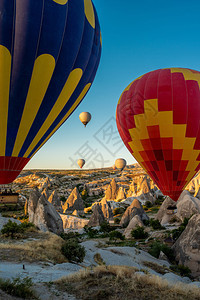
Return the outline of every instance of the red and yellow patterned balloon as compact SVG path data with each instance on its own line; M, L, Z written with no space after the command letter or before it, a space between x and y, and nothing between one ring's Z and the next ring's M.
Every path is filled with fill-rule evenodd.
M130 152L140 164L147 172L164 194L169 196L176 201L184 188L198 171L200 168L200 72L193 70L181 68L169 68L167 69L161 69L150 72L134 80L123 92L118 103L116 116L118 129L122 139Z

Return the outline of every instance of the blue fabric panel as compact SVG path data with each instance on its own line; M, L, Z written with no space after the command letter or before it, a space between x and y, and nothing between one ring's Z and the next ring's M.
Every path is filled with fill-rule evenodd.
M11 82L9 104L8 116L7 133L6 156L11 156L16 136L21 118L27 94L32 74L32 72L36 55L42 20L43 12L43 7L44 1L26 0L16 0L15 34L14 43L12 64L11 75Z
M14 0L0 0L0 45L6 46L5 47L11 52L12 47L12 43L14 31L14 11L15 13L14 6Z
M46 0L44 5L43 20L40 36L40 38L37 56L40 56L41 54L45 54L47 53L51 55L57 60L58 55L62 44L63 36L65 31L67 15L68 3L64 5L60 5L55 2L51 0Z

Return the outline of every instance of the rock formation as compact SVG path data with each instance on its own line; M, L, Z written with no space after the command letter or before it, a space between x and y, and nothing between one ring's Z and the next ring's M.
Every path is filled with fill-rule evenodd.
M143 203L145 203L147 201L154 203L155 199L153 194L154 192L155 191L151 188L154 186L151 179L146 175L139 175L141 176L136 176L134 177L132 182L127 193L127 197L139 197L142 202Z
M182 222L186 216L186 218L188 218L192 216L193 214L197 214L200 213L200 201L198 198L194 197L186 190L184 190L181 194L178 200L177 205L177 216Z
M105 198L108 200L115 200L117 197L118 191L119 189L117 184L116 183L115 179L113 178L108 187L106 191L105 192Z
M61 203L56 191L54 190L48 198L48 201L55 207L57 211L62 212L62 210Z
M124 232L124 234L126 238L130 238L132 237L131 232L134 229L138 226L143 227L144 225L140 217L141 216L135 215L130 221L127 227Z
M195 198L197 194L200 186L200 173L198 173L189 183L186 188L187 190L193 194L194 194L194 196Z
M84 204L82 199L77 188L78 187L75 187L68 198L65 203L62 207L64 213L71 213L75 210L82 214L84 213Z
M183 232L173 246L173 248L175 255L176 259L179 263L180 264L188 267L192 272L193 277L200 276L200 214L196 214L189 220L188 224Z
M124 191L123 187L120 187L117 194L116 200L119 201L125 199L126 199L125 191Z
M110 204L106 199L105 197L101 200L102 201L98 203L101 208L102 211L105 218L105 219L109 219L108 220L113 218L113 214Z
M100 226L105 220L103 213L101 209L100 205L97 204L94 208L93 210L93 214L91 216L89 221L87 225L90 227L93 227Z
M173 213L177 210L172 211L174 210L168 209L169 208L176 207L176 202L171 199L168 195L162 204L155 218L159 220L161 224L162 225L170 223L170 221L174 218L175 214Z
M50 187L51 185L51 183L49 177L47 176L44 181L41 187L40 186L40 191L44 191L43 190Z
M53 233L59 234L64 231L63 230L63 223L61 218L58 212L57 212L52 204L48 202L48 201L45 197L45 195L40 193L36 187L30 194L28 205L29 221L36 225L39 229L45 232L48 231L55 232Z
M132 203L126 210L123 215L121 220L120 223L121 226L126 227L129 223L132 218L136 215L138 215L141 219L142 221L147 220L149 219L144 210L138 199L134 199Z
M48 199L50 195L48 188L45 188L42 190L42 194L44 194L46 199Z
M85 219L74 216L61 214L60 215L60 216L63 222L63 228L66 229L82 229L84 226L88 224L89 220L84 218Z

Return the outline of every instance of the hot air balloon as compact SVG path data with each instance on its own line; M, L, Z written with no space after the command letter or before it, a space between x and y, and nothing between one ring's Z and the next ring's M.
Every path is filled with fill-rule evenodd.
M77 163L81 169L84 165L85 163L85 160L83 159L79 159L77 162Z
M116 169L115 163L112 167L113 170L117 170Z
M115 167L121 171L125 168L126 164L126 160L122 158L118 158L120 159L116 159L115 163Z
M80 121L84 124L85 128L86 126L90 121L91 119L91 114L88 112L82 112L79 116Z
M200 80L200 72L188 69L180 68L168 68L150 72L133 81L123 92L118 102L116 115L118 130L124 143L131 153L159 187L162 193L169 196L176 201L185 187L200 168L200 92L199 88Z
M80 103L88 91L94 79L99 63L101 52L101 43L100 28L96 11L91 0L0 0L0 123L0 184L6 184L12 182L32 157L52 135L68 118Z

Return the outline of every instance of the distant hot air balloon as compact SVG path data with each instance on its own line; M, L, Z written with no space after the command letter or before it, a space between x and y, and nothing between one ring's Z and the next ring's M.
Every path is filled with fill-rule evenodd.
M116 159L115 164L116 168L120 170L121 171L125 168L126 164L126 160L122 158L118 158L120 159Z
M178 68L170 68L168 69L162 69L150 72L140 77L131 83L123 92L118 103L117 110L117 126L122 139L129 150L135 158L143 167L165 195L169 195L172 199L176 201L184 188L200 168L200 91L199 87L200 83L200 72L188 69Z
M77 162L77 163L81 169L84 165L85 163L85 160L83 159L79 159Z
M88 91L93 81L98 67L101 54L101 43L100 28L96 11L91 0L0 0L0 123L0 184L6 184L12 182L32 157L73 112L80 103Z
M79 116L80 121L84 124L85 128L86 126L90 121L91 119L91 114L88 112L82 112Z
M112 166L113 170L116 170L116 168L115 164Z

